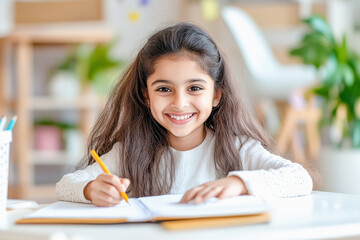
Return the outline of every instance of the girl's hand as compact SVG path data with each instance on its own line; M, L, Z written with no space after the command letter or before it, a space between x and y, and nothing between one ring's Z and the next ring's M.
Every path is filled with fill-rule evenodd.
M219 199L236 196L243 194L247 194L248 192L242 179L236 176L232 176L210 182L206 183L191 189L186 192L180 202L181 203L187 203L193 200L195 204L198 204L204 202L208 199L212 197L216 197Z
M125 192L128 187L130 183L129 179L124 178L120 178L114 175L104 173L99 175L96 179L88 183L84 189L84 195L86 199L92 201L93 204L97 206L106 207L114 206L120 203L123 198L121 197L119 192Z

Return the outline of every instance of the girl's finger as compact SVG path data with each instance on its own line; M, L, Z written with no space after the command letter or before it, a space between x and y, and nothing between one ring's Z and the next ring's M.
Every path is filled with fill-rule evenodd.
M195 199L195 204L197 204L205 202L209 199L213 197L217 197L218 194L223 191L223 187L219 186L215 186L213 187L209 187L208 186L207 191L204 191L198 195Z
M229 189L225 188L217 195L218 200L219 199L223 199L231 196L238 196L235 194L231 194L231 191Z
M115 205L120 203L122 199L121 197L120 199L120 196L118 192L117 192L116 196L114 196L104 193L99 194L97 198L98 199L102 201L107 202L107 203Z
M120 190L125 192L127 188L128 188L130 184L130 180L126 178L121 178L120 180L120 184L124 187Z
M211 187L204 187L201 191L197 192L197 194L193 197L194 201L195 204L199 204L205 201L207 199L203 197L205 196L210 192L211 192L213 188Z
M104 195L102 194L108 195L116 199L118 199L119 202L121 199L119 192L115 186L109 183L101 181L94 181L93 184L94 194L93 192L92 196Z
M219 186L212 188L210 192L209 190L205 195L203 195L204 200L206 201L208 199L213 197L217 197L219 193L221 193L223 190L223 188Z
M101 207L111 207L117 205L117 204L112 203L105 201L101 199L94 199L93 202L94 205Z
M101 177L103 178L101 180L108 184L110 184L114 186L117 190L118 191L124 191L122 185L122 184L119 177L118 177L114 175L105 174L105 175Z
M187 203L195 198L193 197L196 196L198 192L202 190L203 186L199 186L194 188L193 188L189 190L185 193L183 197L180 201L180 203Z
M119 201L122 199L120 195L120 194L119 190L112 185L108 184L107 188L105 189L99 189L103 192L107 195L108 195Z
M97 179L102 180L100 181L111 182L111 179L115 176L107 173L100 173L102 174L98 175Z

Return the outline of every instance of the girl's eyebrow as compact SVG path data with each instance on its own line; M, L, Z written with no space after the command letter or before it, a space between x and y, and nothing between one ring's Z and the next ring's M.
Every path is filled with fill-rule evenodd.
M159 80L155 80L151 85L152 86L156 84L162 83L169 84L173 84L172 82L168 80L164 80L158 79ZM187 84L192 83L199 82L207 84L207 81L206 81L202 79L190 79L186 81Z

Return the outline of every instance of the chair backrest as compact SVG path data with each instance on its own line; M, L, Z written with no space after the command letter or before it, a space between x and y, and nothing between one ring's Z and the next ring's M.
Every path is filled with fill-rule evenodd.
M233 7L227 6L222 9L221 14L225 22L233 36L235 41L239 48L243 57L245 63L251 75L256 78L260 77L260 78L278 68L279 64L275 58L264 36L255 22L243 11L237 7Z

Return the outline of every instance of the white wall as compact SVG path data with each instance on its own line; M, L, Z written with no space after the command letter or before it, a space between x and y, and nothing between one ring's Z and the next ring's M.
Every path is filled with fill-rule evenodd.
M0 37L7 35L9 33L13 26L13 0L0 0Z
M170 0L166 1L160 0L148 0L148 4L144 6L138 3L141 1L129 0L104 0L104 15L108 24L113 28L116 33L118 40L115 50L118 55L124 58L135 57L136 54L146 41L147 37L166 24L163 23L170 23L174 22L180 18L180 12L182 1L180 0ZM137 11L139 14L139 20L133 22L129 20L128 16L131 11Z

